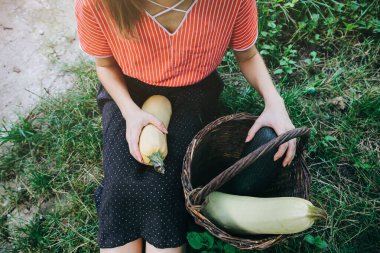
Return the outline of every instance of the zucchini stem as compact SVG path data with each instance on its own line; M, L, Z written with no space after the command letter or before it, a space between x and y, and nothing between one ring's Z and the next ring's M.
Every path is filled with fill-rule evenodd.
M327 215L325 211L322 209L315 206L309 206L309 213L310 211L309 217L314 219L323 218L321 219L326 219Z
M148 157L153 165L154 169L158 172L162 174L164 174L165 170L164 165L164 159L159 151L157 151L148 156Z

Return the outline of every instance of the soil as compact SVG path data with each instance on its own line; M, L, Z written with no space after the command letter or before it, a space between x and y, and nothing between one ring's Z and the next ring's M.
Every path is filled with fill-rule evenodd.
M39 100L54 96L72 87L74 80L74 75L63 71L63 66L74 64L82 58L89 59L87 55L80 50L76 32L76 24L74 12L74 0L67 1L49 0L1 0L0 5L0 50L0 89L0 130L8 127L18 119L18 115L25 116L30 112ZM14 228L30 221L37 212L37 206L32 206L26 201L12 210L9 206L11 192L16 192L25 188L20 182L12 181L0 186L0 210L3 214L8 212L7 219L7 225L10 232ZM0 249L0 252L9 252L5 249ZM41 208L48 208L42 204Z
M74 9L74 0L67 1L49 0L1 0L0 5L0 39L0 56L1 60L0 71L0 109L0 128L6 127L18 119L17 114L26 115L39 100L56 94L73 86L73 74L62 72L62 66L73 63L80 57L89 57L80 50L77 39Z

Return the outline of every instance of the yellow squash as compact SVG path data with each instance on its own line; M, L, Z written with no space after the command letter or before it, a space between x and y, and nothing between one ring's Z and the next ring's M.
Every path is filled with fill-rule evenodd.
M311 227L317 218L325 218L326 214L323 210L315 206L309 201L301 198L293 197L283 197L263 198L235 195L214 191L207 196L202 206L201 213L216 225L230 232L241 234L289 234L301 232Z
M166 134L165 134L155 126L152 124L147 124L142 130L139 140L139 149L144 161L145 162L153 166L154 166L155 170L161 173L165 173L164 164L164 160L168 153L167 140ZM170 101L164 96L160 95L153 95L146 100L141 109L153 115L163 122L167 130L172 113L172 109Z

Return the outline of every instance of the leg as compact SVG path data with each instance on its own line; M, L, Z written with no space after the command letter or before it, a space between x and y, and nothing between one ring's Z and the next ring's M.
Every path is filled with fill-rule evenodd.
M164 162L166 167L165 174L151 173L153 185L148 187L146 192L152 196L148 198L148 202L149 209L145 215L145 223L142 229L142 235L146 240L146 246L147 252L184 252L186 247L186 236L188 223L190 214L188 214L185 208L185 203L181 181L181 176L183 161L186 150L194 135L199 131L202 126L198 110L191 105L187 106L178 105L175 101L173 104L173 112L168 129L169 133L167 137L168 143L168 155Z
M142 251L143 246L143 242L142 238L139 238L122 246L111 248L102 248L100 249L100 253L141 253Z
M139 163L130 155L127 143L125 139L126 124L115 102L111 101L104 104L102 113L103 141L102 156L103 154L103 167L104 177L101 184L97 188L94 195L99 223L99 227L97 240L99 247L107 252L142 252L142 238L139 234L140 218L141 213L138 211L141 207L141 203L140 199L142 195L140 190L139 183L141 176L141 168L145 166Z
M160 249L155 247L147 242L146 243L146 253L186 253L186 244L184 244L179 247L174 248L170 248Z
M169 184L165 184L161 194L166 195L170 192L169 199L172 199L164 205L168 207L172 210L169 217L163 217L164 224L173 220L173 217L177 217L177 221L172 223L167 227L162 225L158 227L157 233L163 232L167 235L164 239L169 242L174 236L176 240L175 248L160 244L152 238L147 238L146 245L147 253L179 253L186 252L187 240L186 241L187 225L188 219L192 219L186 210L184 203L184 198L181 178L183 159L189 144L195 135L202 127L216 116L217 111L215 107L219 93L218 83L207 83L207 85L186 88L172 94L172 106L173 112L170 120L168 129L169 133L167 137L168 143L168 155L165 160L167 175L170 175L171 181L167 180ZM173 201L176 202L173 209ZM163 204L160 201L158 205Z

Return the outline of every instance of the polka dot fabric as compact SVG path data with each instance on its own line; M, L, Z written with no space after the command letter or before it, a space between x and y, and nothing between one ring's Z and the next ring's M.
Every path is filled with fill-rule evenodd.
M179 87L162 87L147 84L128 76L124 76L131 96L135 103L141 107L144 101L151 95L158 94L166 96L172 102L172 116L169 123L167 139L168 145L168 154L164 162L166 166L165 174L161 174L154 171L153 167L141 164L132 157L125 137L126 129L126 122L116 104L99 82L97 93L97 105L102 114L102 147L103 169L104 176L101 183L95 190L94 195L99 224L97 243L100 248L111 248L121 246L138 238L143 237L149 243L158 248L171 248L180 246L186 242L186 235L188 223L191 219L185 208L185 201L181 181L182 163L187 147L196 133L205 125L216 118L218 113L218 98L224 85L216 69L211 74L199 82L189 86Z

